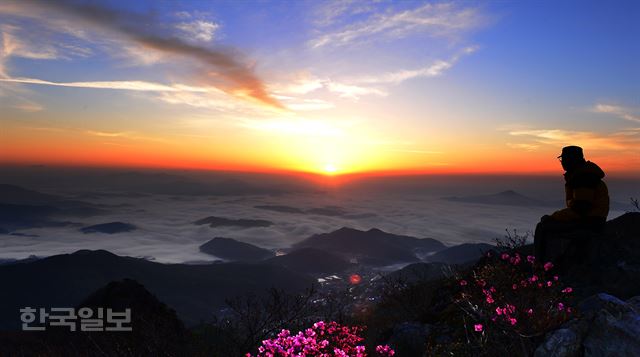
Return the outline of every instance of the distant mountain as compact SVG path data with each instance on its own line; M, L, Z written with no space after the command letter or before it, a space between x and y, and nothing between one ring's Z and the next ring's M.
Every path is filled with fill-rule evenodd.
M100 214L106 212L89 203L71 200L67 200L60 196L50 195L27 189L15 185L5 184L0 184L0 229L7 232L19 229L71 225L72 223L60 220L67 217L82 217Z
M467 243L447 248L425 258L429 262L438 262L450 264L462 264L476 261L486 252L492 249L496 249L496 247L492 245L483 243Z
M321 274L323 275L342 272L353 266L339 256L326 251L314 248L302 248L293 251L285 255L278 256L268 259L263 263L268 264L279 265L295 271L314 275Z
M214 216L210 216L194 222L194 224L199 225L209 225L210 227L233 226L241 227L245 228L258 227L267 227L273 225L273 222L265 220L243 219L232 219Z
M199 247L200 251L224 259L247 262L256 261L260 261L274 256L276 254L271 251L248 243L242 242L229 238L216 237L203 244Z
M28 205L8 204L0 203L0 226L6 234L14 230L19 229L45 227L52 227L72 225L74 223L57 221L53 217L60 214L61 210L57 207L44 205Z
M212 181L207 181L195 180L185 176L160 172L122 172L105 175L103 179L107 179L107 188L117 190L158 194L181 195L213 195L222 196L271 193L282 193L281 189L274 187L260 186L248 183L242 180L235 178L223 178Z
M469 196L457 197L456 196L450 197L444 197L443 199L456 202L474 203L490 205L499 205L522 206L555 206L558 204L543 201L525 196L512 190L508 190L494 194Z
M258 205L253 207L260 209L267 210L284 213L296 213L300 214L305 212L304 211L298 208L282 205Z
M97 233L95 232L101 233L112 234L132 231L137 229L136 226L128 223L118 222L109 222L111 223L106 223L89 226L82 228L79 230L86 234L89 233Z
M417 281L426 281L439 279L445 277L445 272L449 265L442 263L413 263L399 270L390 273L385 276L387 279L400 280L409 283L413 283Z
M92 292L112 281L128 278L136 280L142 284L161 301L175 309L182 320L187 324L194 324L212 318L213 313L224 306L225 298L252 293L260 293L272 287L293 291L299 291L311 286L315 280L310 277L293 272L280 266L236 263L228 263L203 265L167 264L151 262L143 259L119 256L103 250L92 251L82 250L71 254L58 255L27 263L4 265L0 266L0 280L3 284L0 294L0 328L17 328L20 322L17 311L21 308L27 306L57 307L76 306Z
M18 186L9 184L0 184L0 202L8 204L25 205L45 205L64 200L61 197L45 194Z
M421 239L413 237L387 233L375 228L365 231L345 227L330 233L316 234L298 243L294 244L294 248L314 248L324 250L339 255L348 260L355 259L361 263L377 265L383 265L401 262L417 261L416 253L433 252L446 248L442 243L434 239L428 238Z

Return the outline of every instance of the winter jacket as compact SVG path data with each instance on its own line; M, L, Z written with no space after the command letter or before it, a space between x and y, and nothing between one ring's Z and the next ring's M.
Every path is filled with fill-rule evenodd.
M579 221L605 223L609 210L609 198L607 186L602 180L605 174L599 166L594 163L586 160L582 165L575 169L565 173L565 196L567 208L554 212L551 217L556 220L561 221Z

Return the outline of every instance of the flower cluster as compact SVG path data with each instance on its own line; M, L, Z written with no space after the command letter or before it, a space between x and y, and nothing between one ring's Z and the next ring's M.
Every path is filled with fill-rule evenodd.
M569 304L570 296L573 290L571 287L562 287L558 276L553 274L553 265L550 261L540 265L532 255L525 257L516 252L511 254L505 252L495 256L488 254L484 263L475 268L469 275L459 280L460 295L457 300L458 304L466 314L472 318L471 330L484 339L493 332L500 332L496 335L530 336L539 335L566 320L573 311Z
M311 327L292 335L290 331L284 329L278 334L276 338L264 340L259 348L256 356L263 357L283 357L306 356L329 357L367 357L365 346L358 344L364 340L358 335L363 331L363 327L353 326L343 326L335 322L327 322L320 321L315 323ZM376 354L381 357L389 357L394 355L395 351L386 345L380 345L376 347ZM246 357L254 356L247 352Z

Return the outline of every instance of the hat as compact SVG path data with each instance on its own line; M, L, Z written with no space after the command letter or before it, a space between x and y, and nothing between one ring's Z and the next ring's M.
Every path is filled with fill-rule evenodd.
M578 146L565 146L567 147L563 147L561 155L557 157L559 158L563 157L564 158L570 157L579 158L584 158L582 148Z

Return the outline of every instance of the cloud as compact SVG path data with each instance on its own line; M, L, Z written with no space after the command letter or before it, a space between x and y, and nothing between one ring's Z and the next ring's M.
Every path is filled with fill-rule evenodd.
M26 112L38 112L43 110L44 108L39 104L34 102L28 101L24 101L24 102L14 105L15 108Z
M527 137L535 143L529 145L551 145L557 147L569 145L577 145L594 150L619 150L640 149L640 133L633 130L627 130L606 134L588 131L573 131L557 129L544 129L540 130L518 130L509 132L510 135L515 136ZM525 145L526 143L518 145Z
M29 84L34 84L55 86L83 88L106 89L131 90L136 91L151 91L174 92L207 92L214 89L199 87L194 87L186 85L178 84L169 85L157 83L141 81L107 81L85 82L54 82L30 78L0 78L0 82L5 82Z
M315 9L314 14L315 18L314 22L320 26L327 26L332 24L338 19L343 17L366 13L373 11L374 9L373 3L354 0L336 0L330 1L319 2L320 6Z
M534 151L539 148L539 145L534 144L518 143L507 143L506 145L511 148L517 149L521 149L527 151Z
M8 6L0 7L0 11L6 10L13 14L22 15L33 17L33 12L38 12L44 17L51 11L74 19L94 27L99 28L124 37L139 46L161 52L167 55L184 57L195 61L201 65L199 76L206 85L221 87L228 93L237 97L253 100L272 107L283 109L282 105L266 91L264 83L257 77L250 66L243 62L238 52L227 49L211 49L186 42L178 38L162 35L163 27L155 18L105 7L98 3L80 3L68 0L54 1L33 0L22 2L12 1Z
M626 120L634 122L640 122L640 116L632 114L630 109L619 106L608 104L599 103L590 109L592 112L599 113L603 113L612 114Z
M437 60L428 66L412 70L404 70L384 73L379 75L362 77L354 80L354 82L360 83L375 84L387 83L392 84L397 84L410 79L422 77L434 77L442 75L447 70L451 68L458 62L462 55L469 55L477 50L477 46L471 46L463 49L460 54L455 55L448 60Z
M326 86L328 90L332 92L337 93L340 97L353 99L357 100L360 96L367 95L371 95L386 96L389 94L387 92L381 89L376 88L364 87L356 85L329 81Z
M412 34L423 33L433 36L454 36L462 32L478 27L486 21L478 10L473 8L460 8L456 5L449 3L440 3L438 4L426 4L414 9L373 15L363 21L349 25L336 31L323 34L308 43L313 48L318 48L328 46L340 47L349 45L355 42L364 42L373 40L374 38L399 39Z
M345 135L345 131L338 125L326 120L299 119L281 118L274 119L264 119L260 120L248 119L242 119L241 126L249 129L273 133L298 136L323 137L341 137Z
M220 25L216 23L208 21L201 20L197 20L192 22L185 22L177 24L176 28L182 31L186 35L196 40L207 42L212 41L214 37L215 32L219 29Z

